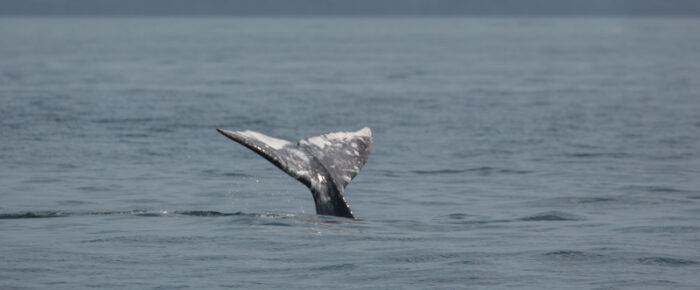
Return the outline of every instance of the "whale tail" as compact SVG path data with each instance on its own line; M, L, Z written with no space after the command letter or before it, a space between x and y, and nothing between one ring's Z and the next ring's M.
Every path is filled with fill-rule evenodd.
M369 157L372 140L371 128L365 127L357 131L351 132L332 132L300 140L295 144L289 141L272 137L253 131L232 131L217 129L220 133L252 150L266 159L288 174L307 186L311 191L314 198L317 214L354 218L353 214L346 202L343 195L345 187L359 172Z

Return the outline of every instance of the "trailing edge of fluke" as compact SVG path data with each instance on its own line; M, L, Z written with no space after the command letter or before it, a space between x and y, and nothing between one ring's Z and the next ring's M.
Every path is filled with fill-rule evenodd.
M232 131L217 129L218 132L252 150L266 159L291 176L307 186L313 195L317 214L354 218L353 214L343 196L344 190L348 184L358 173L369 158L372 141L372 134L370 128L365 127L357 131L351 132L332 132L300 140L296 144L285 140L272 137L251 130L237 131Z

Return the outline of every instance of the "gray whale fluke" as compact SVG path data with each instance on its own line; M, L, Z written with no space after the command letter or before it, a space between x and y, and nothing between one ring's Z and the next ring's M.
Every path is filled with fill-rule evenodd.
M332 132L300 140L295 144L286 140L275 138L253 131L232 131L217 129L220 133L252 150L266 159L288 174L307 186L311 191L314 198L317 214L354 218L353 214L343 197L344 189L348 184L358 173L369 157L372 140L371 128L365 127L357 131L351 132Z

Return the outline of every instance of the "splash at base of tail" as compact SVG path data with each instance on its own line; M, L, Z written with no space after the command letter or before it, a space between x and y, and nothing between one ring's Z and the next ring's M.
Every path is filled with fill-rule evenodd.
M343 196L344 190L348 184L358 173L369 158L372 140L371 128L365 127L355 132L332 132L300 140L295 144L289 141L272 137L253 131L232 131L217 129L220 133L234 141L240 143L263 157L291 176L298 180L309 188L314 198L317 214L354 218L353 214Z

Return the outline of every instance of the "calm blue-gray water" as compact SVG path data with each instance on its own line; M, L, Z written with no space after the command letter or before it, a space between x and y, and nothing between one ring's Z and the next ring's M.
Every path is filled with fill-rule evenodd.
M543 18L2 18L0 23L0 289L158 289L193 288L443 289L456 288L515 289L699 289L700 273L700 19ZM334 130L354 130L371 126L374 139L370 160L346 190L346 197L358 220L317 216L309 189L251 151L217 133L215 129L253 130L292 141Z

